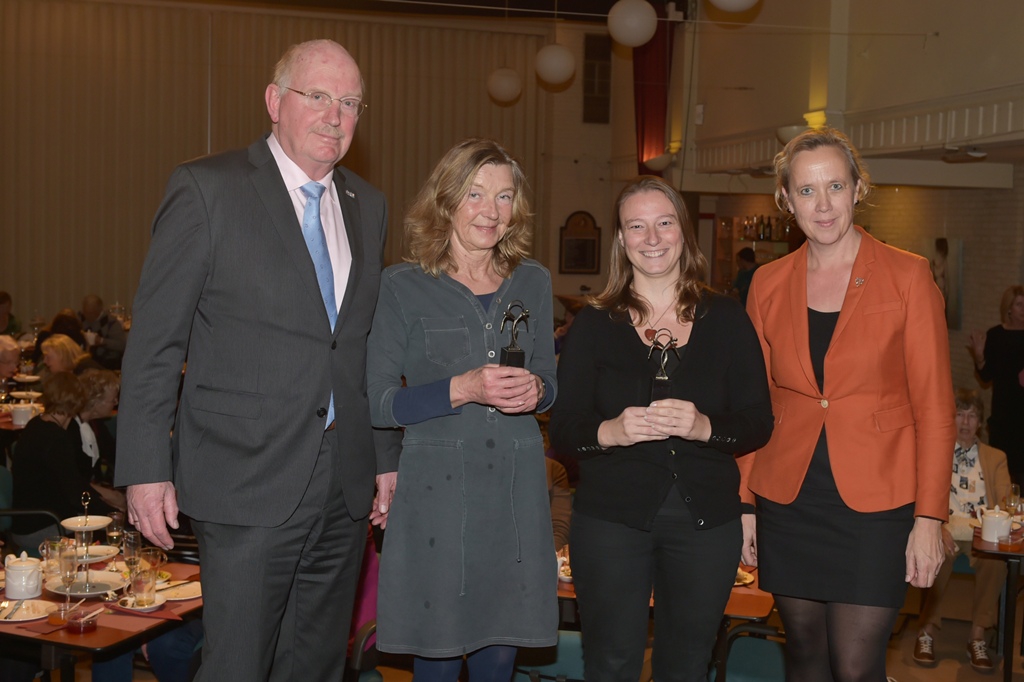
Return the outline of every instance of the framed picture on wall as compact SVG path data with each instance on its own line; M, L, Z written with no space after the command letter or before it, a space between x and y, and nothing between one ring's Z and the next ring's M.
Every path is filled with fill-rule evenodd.
M564 274L598 274L600 270L601 241L600 236L601 229L597 227L593 216L585 211L577 211L570 214L565 224L560 229L559 256L559 273Z

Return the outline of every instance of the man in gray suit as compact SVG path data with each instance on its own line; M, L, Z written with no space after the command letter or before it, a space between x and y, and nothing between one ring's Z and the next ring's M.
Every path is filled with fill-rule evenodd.
M341 680L346 638L366 533L366 516L383 525L397 474L398 433L370 430L365 375L366 340L376 301L387 221L384 196L362 178L336 165L348 150L363 104L363 84L357 64L339 44L321 39L291 47L282 58L264 94L273 132L248 148L191 161L175 169L154 222L152 239L133 309L133 327L123 364L116 485L128 485L129 519L156 545L170 549L179 509L190 517L201 550L205 640L198 680Z

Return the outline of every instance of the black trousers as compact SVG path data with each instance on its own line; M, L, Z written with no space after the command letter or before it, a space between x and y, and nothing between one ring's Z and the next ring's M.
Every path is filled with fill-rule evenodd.
M655 606L654 627L653 677L660 682L705 682L716 636L734 582L740 558L742 531L739 519L705 530L695 530L689 513L683 510L681 515L658 515L650 532L574 513L570 541L572 570L582 626L586 681L591 682L636 682L640 675L648 634L649 602L653 590Z
M204 603L203 621L205 638L197 682L243 680L247 682L305 680L329 681L342 679L353 604L367 532L366 519L355 521L349 517L340 481L340 468L333 458L338 431L325 432L319 456L306 493L291 517L283 525L271 528L226 525L193 520L193 526L200 548Z

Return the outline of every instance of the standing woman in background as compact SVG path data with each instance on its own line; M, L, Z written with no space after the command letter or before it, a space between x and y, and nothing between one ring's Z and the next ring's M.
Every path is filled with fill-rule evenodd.
M1006 453L1012 479L1019 484L1024 484L1024 286L1014 285L1004 291L1000 304L1001 324L993 327L983 334L979 331L972 331L970 347L978 374L982 380L992 384L991 414L988 420L989 440L991 446Z
M738 302L705 287L706 262L698 248L681 195L659 177L641 176L622 189L616 204L617 227L612 249L609 281L604 291L576 317L558 362L560 394L550 423L553 446L581 460L570 534L573 577L581 616L587 682L635 682L640 676L648 636L649 604L653 588L656 606L652 676L660 682L706 681L712 649L735 578L745 534L753 532L753 506L741 524L740 477L735 456L762 446L771 435L772 417L764 366L754 329Z
M740 462L758 505L757 543L746 550L759 553L761 588L773 592L786 634L787 681L885 681L885 648L908 584L929 588L943 561L941 525L947 518L955 430L952 388L943 300L933 280L927 259L879 243L853 222L855 207L867 194L871 183L855 149L842 133L826 128L797 135L775 158L777 204L792 215L808 241L794 253L760 267L754 276L746 306L762 343L776 423L770 443Z

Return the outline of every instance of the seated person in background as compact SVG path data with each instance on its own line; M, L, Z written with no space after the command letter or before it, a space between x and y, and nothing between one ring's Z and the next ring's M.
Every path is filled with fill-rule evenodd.
M16 335L20 333L21 329L21 325L19 321L12 313L12 299L10 294L5 291L0 291L0 335Z
M41 342L42 361L50 375L62 372L72 372L79 374L88 369L99 369L100 367L84 349L68 336L61 334L53 334Z
M554 545L556 552L560 550L568 544L572 507L572 496L565 468L555 460L545 457L546 472L554 540Z
M42 356L41 346L42 342L51 336L62 334L72 339L76 344L85 349L87 345L82 330L81 323L73 310L66 308L57 313L49 325L39 331L36 337L35 349L32 360L37 366L40 362Z
M85 406L75 419L80 434L82 455L79 460L80 467L95 480L102 477L101 464L105 464L107 471L113 471L114 447L114 440L109 431L100 421L111 416L118 402L120 386L120 378L115 371L103 369L91 369L83 372L79 377L87 397Z
M32 419L21 433L12 456L13 499L15 508L50 510L62 519L80 514L82 492L91 491L90 476L83 473L77 462L82 456L76 428L74 437L69 428L86 403L86 393L79 378L68 372L58 372L44 381L41 401L46 409L44 413ZM43 517L15 517L12 524L13 539L21 549L31 551L55 531L53 521ZM114 509L93 494L89 513L104 514Z
M17 373L17 363L22 356L22 352L13 338L8 336L0 336L0 382L9 379ZM0 431L0 456L5 451L10 443L14 439L14 435L8 431ZM10 412L0 412L0 425L11 421Z
M946 557L933 585L925 597L919 620L919 632L913 656L918 665L935 666L933 639L937 629L941 629L943 599L957 552L963 552L970 557L970 566L975 570L972 626L966 650L972 667L982 672L993 671L993 664L988 654L985 639L985 630L996 625L1000 591L1006 576L1006 565L1002 560L974 556L971 551L973 528L969 523L978 508L991 508L1000 503L1009 492L1011 483L1005 453L978 441L977 435L984 413L984 404L976 391L960 388L955 393L957 435L950 488L949 523L943 526L942 534Z
M20 348L14 338L8 335L0 335L0 380L4 380L9 379L17 373L20 359Z
M78 316L90 351L94 359L102 366L109 369L120 369L126 343L126 333L120 321L107 313L101 298L93 293L83 298L81 310Z
M737 252L736 257L737 273L732 285L732 293L737 296L742 304L746 305L747 297L754 271L757 269L756 257L753 249L749 247L744 247Z

